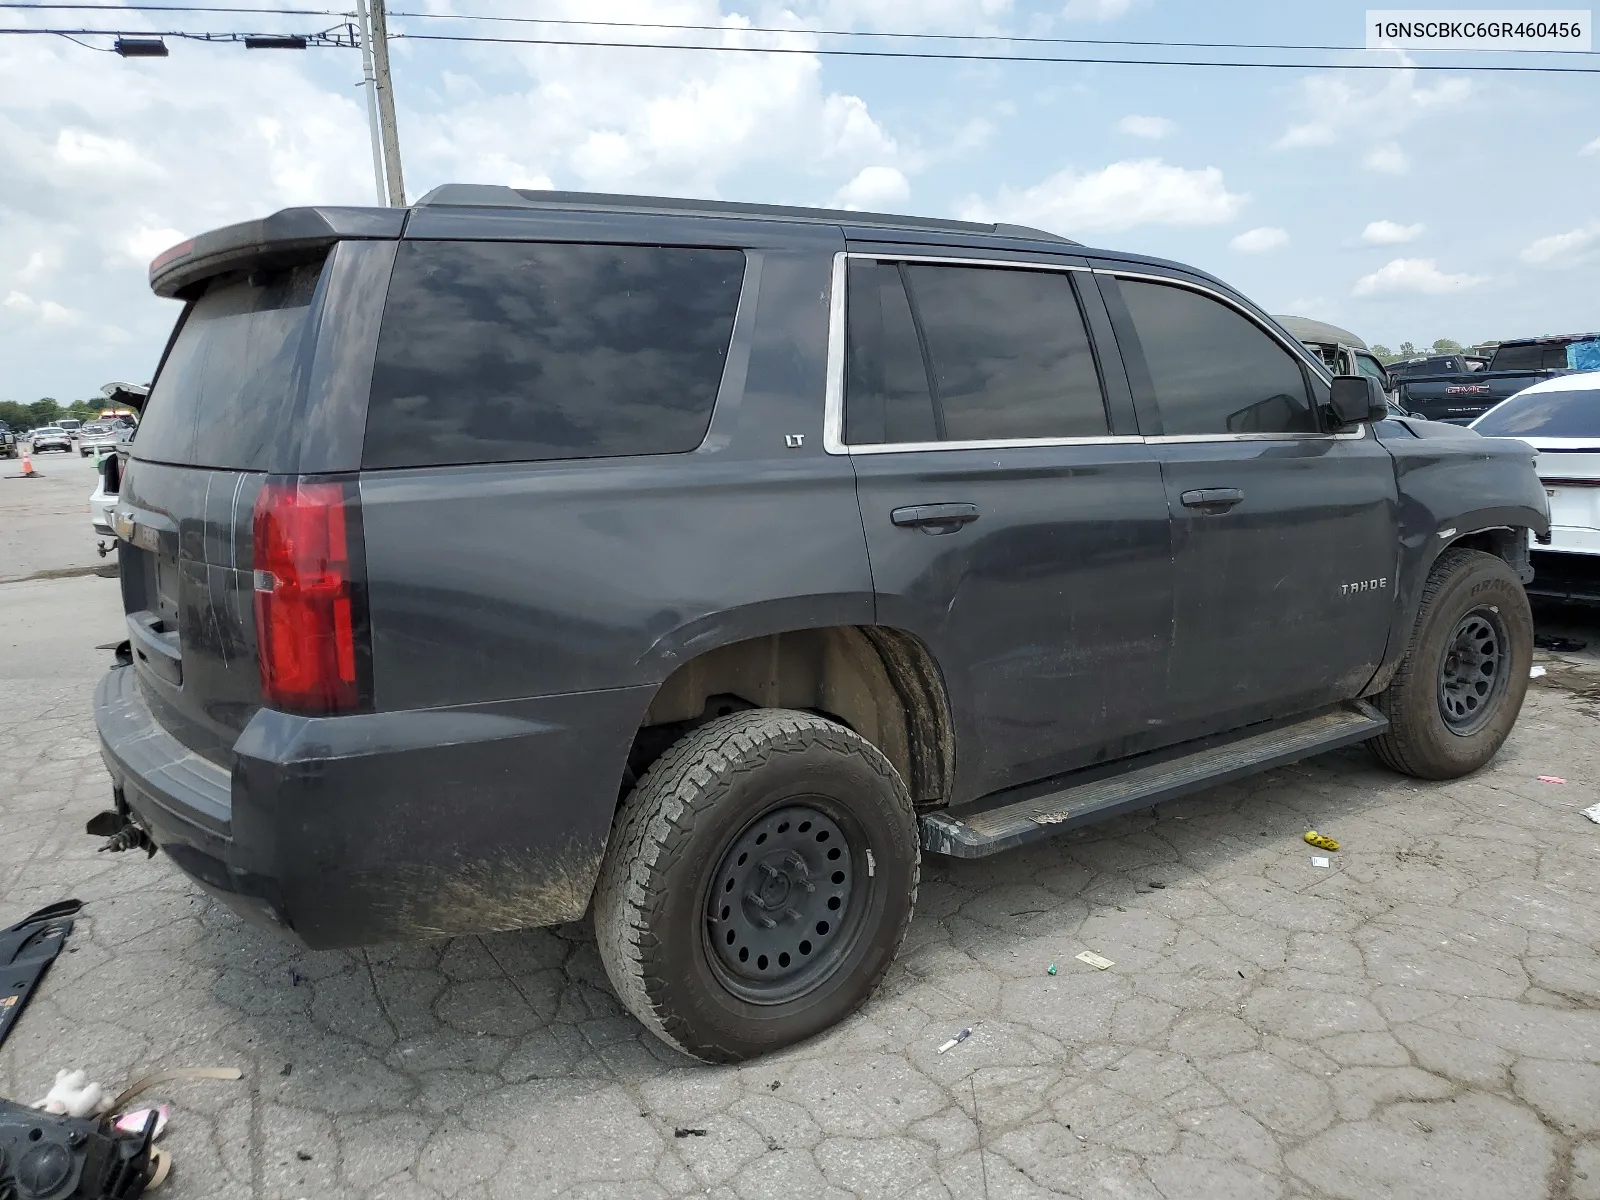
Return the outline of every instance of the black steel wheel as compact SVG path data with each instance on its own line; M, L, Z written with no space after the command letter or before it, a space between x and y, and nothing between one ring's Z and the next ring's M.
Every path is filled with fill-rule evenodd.
M1438 696L1441 713L1448 728L1455 734L1466 735L1481 727L1494 711L1494 702L1505 689L1508 638L1498 612L1489 607L1477 607L1460 619L1446 644L1438 670Z
M1406 651L1387 688L1373 700L1390 721L1389 729L1370 743L1376 756L1389 767L1419 778L1444 779L1462 776L1486 764L1499 750L1517 719L1528 685L1533 649L1532 614L1521 581L1504 560L1482 551L1451 547L1442 553L1428 576Z
M838 1022L867 999L894 957L909 925L919 877L919 850L914 809L900 776L877 747L829 718L791 710L749 710L712 721L681 738L653 763L620 810L595 892L595 925L601 958L621 1000L638 1019L668 1044L705 1061L736 1062L805 1039Z
M845 958L860 926L872 880L842 824L813 803L780 807L752 821L736 838L709 881L705 931L712 960L722 984L738 997L759 1004L779 1004L809 992Z

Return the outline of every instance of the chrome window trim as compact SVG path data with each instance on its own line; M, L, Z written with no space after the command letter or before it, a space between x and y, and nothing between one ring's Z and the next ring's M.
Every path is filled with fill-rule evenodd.
M1287 341L1261 324L1258 318L1222 292L1178 278L1072 264L915 254L841 251L834 253L830 283L823 440L825 453L836 455L910 453L934 451L960 451L1108 445L1305 440L1352 440L1367 436L1366 425L1341 433L1256 433L1148 436L1126 435L847 445L843 440L845 313L847 266L850 259L1102 274L1170 284L1206 294L1228 305L1313 368L1326 383L1332 380L1325 366L1310 357L1303 347Z
M843 442L845 303L847 264L850 259L1063 272L1072 271L1091 273L1089 265L937 255L841 251L834 254L830 288L823 441L824 451L833 455L907 453L934 450L981 450L1080 445L1134 444L1144 440L1138 436L1097 435L1084 437L1042 438L850 445Z
M1033 447L1046 447L1139 444L1148 440L1138 435L1106 435L1078 437L1017 439L868 444L849 446L846 452L854 455L956 450L1023 449Z

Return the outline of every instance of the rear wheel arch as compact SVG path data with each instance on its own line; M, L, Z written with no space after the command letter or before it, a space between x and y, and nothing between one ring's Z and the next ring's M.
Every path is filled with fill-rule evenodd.
M810 711L837 720L880 749L903 778L918 809L942 808L948 801L953 776L954 738L948 695L939 666L923 641L903 631L885 626L837 625L776 631L735 640L701 651L675 668L657 688L634 740L623 782L624 794L666 748L696 727L740 709L755 708Z

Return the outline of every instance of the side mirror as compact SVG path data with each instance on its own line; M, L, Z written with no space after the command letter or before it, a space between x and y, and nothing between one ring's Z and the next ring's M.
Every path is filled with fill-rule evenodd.
M1332 382L1329 409L1336 424L1346 426L1384 420L1388 415L1388 405L1381 383L1369 376L1335 376Z

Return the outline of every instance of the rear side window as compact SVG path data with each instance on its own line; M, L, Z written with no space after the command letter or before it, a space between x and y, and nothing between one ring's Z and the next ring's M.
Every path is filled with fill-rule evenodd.
M850 443L1013 440L1105 436L1109 427L1099 376L1070 273L1059 271L859 262L852 263L848 299L846 430Z
M1477 432L1486 436L1559 438L1600 438L1600 380L1595 388L1526 393L1507 399L1474 422L1472 426Z
M400 245L379 338L364 447L364 466L378 468L676 453L695 449L706 432L723 371L743 277L744 255L738 250L633 246L419 241Z
M1299 361L1287 349L1236 310L1204 295L1182 287L1123 279L1118 280L1152 379L1166 436L1242 433L1311 433L1319 430Z
M1548 344L1532 343L1497 348L1488 369L1496 371L1564 370L1568 366L1566 346L1562 344Z
M175 464L225 469L266 470L274 439L282 429L291 403L295 361L301 350L307 317L322 267L319 262L263 276L221 277L213 281L187 312L151 392L132 447L133 457Z

